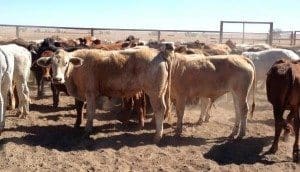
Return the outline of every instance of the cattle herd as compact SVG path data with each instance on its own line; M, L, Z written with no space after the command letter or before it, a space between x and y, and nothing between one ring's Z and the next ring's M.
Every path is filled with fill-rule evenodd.
M182 131L182 123L186 104L200 101L199 119L198 124L209 121L211 107L217 99L227 93L231 93L235 110L235 121L229 139L242 139L246 134L248 111L252 119L255 108L255 95L257 86L266 87L268 101L272 104L275 122L275 136L274 141L268 153L273 153L277 151L280 134L283 129L285 138L291 132L295 132L295 140L293 148L293 158L295 162L299 161L299 148L298 144L300 119L300 59L296 51L271 47L265 44L248 45L244 44L234 44L230 39L224 44L211 44L207 45L198 41L183 44L171 42L155 41L144 42L130 35L126 40L113 43L103 41L90 37L75 39L67 39L56 37L51 37L40 41L32 42L19 39L7 41L0 41L0 132L5 128L5 113L7 109L17 108L17 116L24 118L31 113L29 108L30 100L29 91L27 83L31 72L35 77L37 86L36 97L44 97L44 84L50 81L53 98L53 107L57 108L59 104L59 98L60 92L64 92L69 96L74 96L77 115L74 127L80 127L83 116L83 109L86 105L86 114L85 136L89 136L93 127L93 120L97 104L103 96L120 101L122 105L122 109L118 116L120 121L124 124L128 123L133 114L137 116L140 128L144 127L145 115L151 108L154 114L152 118L157 131L154 136L154 143L159 143L163 135L163 123L165 119L173 117L171 111L174 106L177 119L176 135L180 136ZM285 110L291 111L286 119L282 118ZM253 105L249 108L248 101L250 97Z

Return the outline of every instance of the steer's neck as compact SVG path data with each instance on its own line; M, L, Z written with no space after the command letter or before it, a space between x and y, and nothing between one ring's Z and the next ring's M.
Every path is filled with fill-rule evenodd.
M163 58L168 61L173 59L175 55L174 52L175 51L162 51L160 52Z

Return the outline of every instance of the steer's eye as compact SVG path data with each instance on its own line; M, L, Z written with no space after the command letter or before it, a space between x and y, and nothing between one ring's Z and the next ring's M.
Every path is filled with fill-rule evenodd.
M68 63L69 62L65 62L64 66L65 64L65 67Z

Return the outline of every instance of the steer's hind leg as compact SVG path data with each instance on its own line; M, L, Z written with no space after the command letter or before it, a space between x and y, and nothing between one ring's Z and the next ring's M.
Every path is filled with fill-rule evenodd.
M240 112L239 112L241 120L240 121L240 131L238 137L239 138L241 138L245 136L246 134L247 121L247 117L248 109L249 111L248 105L246 101L246 99L242 99L241 101L240 99L239 106Z
M205 122L209 122L210 117L211 113L211 109L214 101L211 99L207 99L208 103L207 101L207 106L205 112L206 112L205 121Z
M18 114L20 118L22 118L26 117L29 113L29 103L30 99L29 94L29 89L26 82L25 78L22 77L16 81L16 86L19 99L19 103L18 110L17 114Z
M87 120L85 130L86 134L89 135L91 133L93 125L93 120L95 112L96 104L96 97L94 93L92 92L88 92L86 96L87 98Z
M4 128L5 124L5 113L6 109L4 101L4 97L8 95L5 95L5 93L3 97L3 94L3 93L1 90L0 95L0 134L1 132ZM1 83L0 85L0 90L1 88Z
M183 97L179 98L181 99L176 99L176 108L177 120L177 124L176 135L180 136L182 132L182 126L184 113L185 107L185 98Z
M7 97L9 90L11 87L11 85L12 81L5 75L3 79L0 76L0 79L2 79L2 81L6 81L0 84L0 92L1 90L0 95L0 134L1 132L4 128L5 124L5 115L6 109L8 102L8 97Z
M161 140L163 133L163 125L164 115L166 111L166 107L164 98L164 94L163 96L152 95L149 95L151 104L154 112L155 118L156 128L156 132L154 138L154 142L157 143Z
M232 93L234 106L235 110L235 121L234 126L232 130L232 132L229 136L230 139L231 137L231 139L235 137L237 135L239 128L241 118L240 117L240 107L238 105L239 100L237 99L239 99L237 95L234 93Z
M278 145L279 139L282 129L284 125L282 124L284 123L283 114L284 110L280 107L276 105L273 105L273 111L275 122L275 135L273 143L271 147L268 152L269 153L275 153L278 149Z
M285 126L284 131L283 138L284 142L287 142L289 140L289 136L291 132L294 132L293 128L294 124L292 122L294 121L294 117L296 113L297 115L297 112L294 112L293 108L288 115L286 121L286 128Z
M212 103L211 99L207 98L202 98L201 97L200 102L201 113L198 121L197 124L201 125L204 121L207 122L209 122L210 114Z
M197 124L200 125L202 124L206 115L206 108L207 104L205 103L207 103L205 98L201 98L200 101L200 107L201 111L200 109L200 114Z
M234 128L231 136L234 137L237 133L239 129L239 133L237 138L241 138L245 136L246 132L247 120L247 115L249 108L248 109L247 99L247 95L249 91L249 87L239 87L232 91L232 93L233 97L235 106L236 120Z
M294 127L295 137L295 141L293 147L293 160L294 162L298 162L299 160L299 133L300 121L299 117L300 119L300 108L296 109L298 110L296 114L295 112Z

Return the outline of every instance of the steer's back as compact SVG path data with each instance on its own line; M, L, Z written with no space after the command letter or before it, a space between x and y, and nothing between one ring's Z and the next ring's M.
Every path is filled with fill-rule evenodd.
M144 49L146 50L122 51L114 51L98 53L94 53L86 54L82 53L81 58L83 58L84 62L82 66L77 68L73 68L72 75L73 80L77 86L77 91L80 97L85 97L84 93L89 89L93 90L97 90L99 94L114 97L120 97L132 95L139 91L144 87L147 87L150 70L152 70L153 74L152 81L155 82L156 75L159 71L159 68L156 72L153 66L157 65L157 68L161 67L159 60L155 58L158 52L151 50Z
M180 57L174 68L173 80L172 78L173 83L172 88L177 92L182 92L187 91L190 97L196 96L213 97L217 97L229 91L233 87L238 84L243 84L247 85L251 84L254 78L254 67L252 62L248 59L242 56L238 55L222 55L218 56L214 56L204 57L195 58L195 56L189 57L191 56Z
M290 105L296 105L300 102L299 98L300 94L300 66L299 62L292 62L288 60L278 60L272 66L269 71L267 75L266 85L267 91L267 96L268 100L273 106L283 108L288 108L292 106Z

